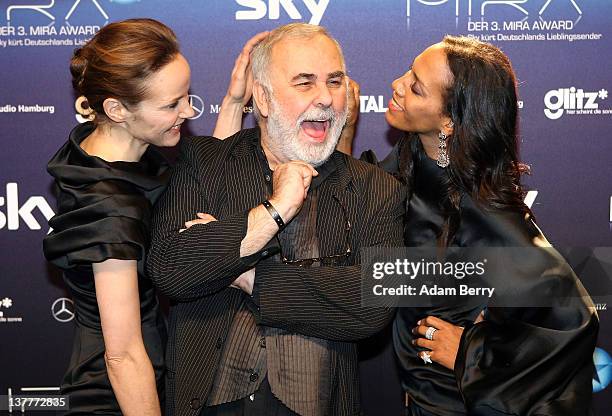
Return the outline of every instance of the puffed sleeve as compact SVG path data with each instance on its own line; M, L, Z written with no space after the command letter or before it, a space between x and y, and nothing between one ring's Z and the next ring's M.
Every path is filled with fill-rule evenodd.
M148 243L147 231L150 214L150 207L147 200L143 196L125 194L105 195L86 195L84 191L80 196L86 199L91 199L90 203L59 215L52 218L49 223L53 230L43 241L45 255L49 261L61 268L70 268L83 263L98 263L110 258L127 260L129 259L142 260Z
M47 169L54 178L57 191L58 213L48 222L52 230L43 242L44 254L50 262L63 269L71 268L81 264L91 264L109 259L138 260L139 272L143 272L145 254L149 244L149 228L152 205L164 189L168 176L167 167L161 155L148 151L140 162L109 162L87 155L73 143L69 142L53 157Z

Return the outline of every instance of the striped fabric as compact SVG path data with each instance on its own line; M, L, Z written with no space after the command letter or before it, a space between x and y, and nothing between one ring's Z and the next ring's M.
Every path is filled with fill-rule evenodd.
M239 291L228 287L239 274L255 266L259 303L258 324L284 330L276 335L272 346L266 346L269 383L274 388L273 376L283 386L292 383L285 376L283 362L291 362L294 369L304 365L322 365L295 351L293 341L287 345L284 335L296 334L327 340L308 347L313 351L324 343L333 344L334 353L329 355L329 391L317 393L330 397L323 414L336 415L359 414L356 342L381 330L392 319L392 311L382 308L370 308L361 306L360 246L402 246L402 225L405 195L401 185L394 179L377 168L336 152L331 156L338 168L320 184L317 221L320 256L341 253L345 246L343 213L339 201L347 208L347 216L353 227L350 238L352 253L347 266L303 268L271 261L267 249L246 258L240 258L240 243L246 232L248 211L267 197L264 177L259 166L253 143L258 139L259 129L247 129L224 141L204 137L185 140L169 186L156 207L153 221L152 244L148 259L148 272L158 288L172 300L169 321L169 339L167 355L167 414L196 416L206 403L213 385L219 361L242 295ZM195 218L196 212L207 212L219 220L202 226L196 225L181 233L185 221ZM288 394L298 395L296 383Z
M211 393L207 400L207 405L212 406L230 402L247 397L258 389L267 371L264 329L257 326L253 315L243 301L234 317L221 359L217 368L216 376Z
M301 415L325 415L330 414L332 393L331 386L333 381L340 381L332 374L333 370L331 366L332 361L337 362L343 358L347 358L347 363L351 361L351 357L338 357L334 347L337 342L291 333L282 329L266 327L267 350L270 357L275 357L268 362L268 379L273 393L290 409ZM355 383L359 375L356 373L351 377L344 378L341 382ZM343 412L339 414L351 414ZM353 400L357 399L356 395Z
M309 190L308 196L304 202L300 211L278 236L281 249L281 254L290 260L313 258L319 257L319 246L317 234L316 220L317 212L319 187Z

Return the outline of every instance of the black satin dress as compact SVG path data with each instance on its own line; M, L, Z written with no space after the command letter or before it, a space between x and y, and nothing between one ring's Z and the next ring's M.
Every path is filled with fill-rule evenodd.
M44 252L47 259L64 270L64 279L74 301L76 330L70 363L61 386L61 393L69 396L69 415L122 414L108 378L104 357L105 350L91 264L109 259L138 260L139 291L143 341L154 369L159 397L163 401L164 351L167 337L165 325L151 281L144 274L145 255L149 242L149 228L152 205L164 189L168 178L168 167L162 155L150 146L139 162L107 162L84 152L79 145L95 128L91 122L76 127L71 133L68 141L49 162L48 171L54 177L57 190L58 214L48 222L53 230L44 240Z
M589 296L561 256L550 257L551 250L539 252L528 260L534 263L511 272L514 290L527 296L537 283L545 279L553 286L562 280L566 283L567 295L572 296L572 307L515 308L499 307L489 304L442 305L430 308L399 308L393 327L393 341L400 368L402 386L409 396L408 414L415 416L432 416L471 415L475 416L516 415L584 416L591 414L592 381L593 369L592 356L598 332L598 319ZM516 212L483 210L467 195L461 195L459 225L450 245L458 247L534 247L534 238L543 236L533 220ZM405 242L407 246L435 246L444 221L442 197L448 173L423 154L415 157L414 189L408 203ZM416 354L424 349L410 344L415 337L411 332L417 321L430 314L456 325L465 327L453 372L436 363L426 365ZM382 164L385 169L392 171L399 169L400 151L396 148ZM551 270L551 266L564 271L565 275L551 277L543 275ZM483 309L486 321L473 325L474 321Z

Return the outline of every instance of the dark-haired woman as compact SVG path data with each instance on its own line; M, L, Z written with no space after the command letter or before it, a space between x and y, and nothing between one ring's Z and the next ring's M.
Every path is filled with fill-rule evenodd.
M180 53L176 37L168 27L152 19L133 19L106 25L83 47L75 51L71 64L74 88L82 97L83 111L91 120L73 129L66 143L49 162L48 170L54 178L58 193L58 214L49 222L54 231L44 240L44 251L47 259L64 270L64 277L76 307L76 333L70 364L61 387L61 393L69 396L70 415L114 414L135 415L161 415L160 400L163 396L164 352L166 336L165 327L152 284L145 276L144 267L152 205L163 190L168 177L167 164L153 146L175 146L179 140L181 124L194 114L188 100L190 73L189 64Z
M410 70L392 83L393 95L385 118L391 126L407 133L381 165L405 183L409 190L405 228L406 246L457 247L514 247L529 253L529 259L521 259L503 275L510 278L517 305L532 294L534 288L558 290L567 306L550 303L538 308L528 307L516 308L507 302L496 306L494 298L490 301L447 304L424 308L399 308L394 325L394 345L400 366L402 384L407 396L409 415L540 415L561 416L590 414L592 358L598 330L598 320L590 298L571 270L554 250L535 248L548 246L523 198L520 177L523 167L518 160L516 79L509 60L497 47L468 38L446 36L443 41L428 48L415 59Z

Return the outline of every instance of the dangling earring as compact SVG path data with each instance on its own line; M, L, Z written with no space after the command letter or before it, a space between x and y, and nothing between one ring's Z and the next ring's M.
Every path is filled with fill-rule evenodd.
M450 162L449 157L447 151L447 146L446 142L447 138L446 134L440 131L439 136L439 142L438 147L439 149L437 159L437 164L439 167L446 168Z

